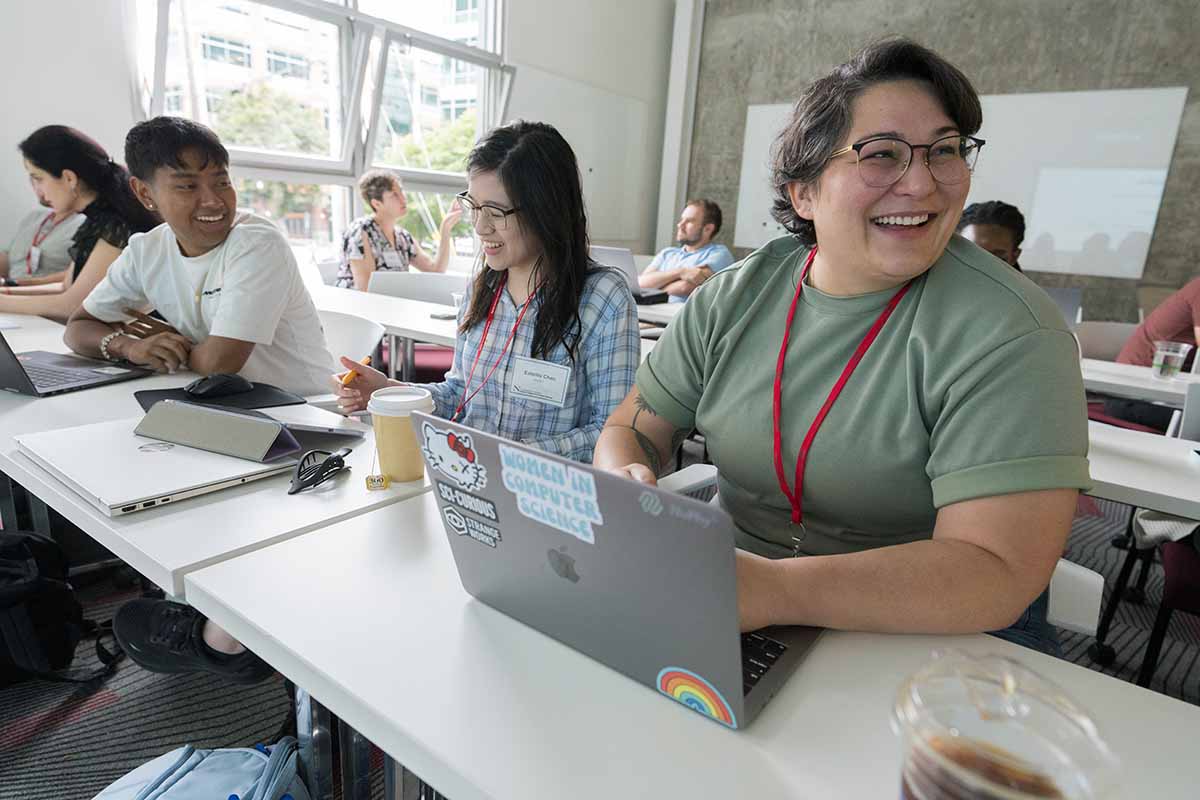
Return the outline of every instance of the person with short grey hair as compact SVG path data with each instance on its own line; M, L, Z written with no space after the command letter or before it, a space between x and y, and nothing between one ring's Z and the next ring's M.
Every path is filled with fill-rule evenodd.
M358 186L363 202L372 213L354 220L342 236L342 258L336 281L336 286L366 291L372 274L379 270L407 271L411 267L428 272L445 272L452 252L451 231L463 214L456 200L440 222L438 251L434 257L427 255L410 233L396 224L408 212L408 202L399 177L389 170L373 169L361 175Z

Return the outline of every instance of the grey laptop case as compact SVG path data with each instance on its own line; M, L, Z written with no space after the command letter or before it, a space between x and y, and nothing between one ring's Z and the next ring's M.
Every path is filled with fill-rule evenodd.
M820 633L814 628L776 628L741 636L738 630L733 522L719 507L657 489L418 412L413 422L464 588L481 601L718 722L734 728L746 726L779 689Z

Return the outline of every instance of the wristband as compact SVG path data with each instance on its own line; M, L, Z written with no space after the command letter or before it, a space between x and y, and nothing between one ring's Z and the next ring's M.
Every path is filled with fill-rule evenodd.
M118 360L111 356L108 350L109 345L116 337L123 335L121 331L114 331L101 338L99 342L98 348L103 359L107 361L114 361Z

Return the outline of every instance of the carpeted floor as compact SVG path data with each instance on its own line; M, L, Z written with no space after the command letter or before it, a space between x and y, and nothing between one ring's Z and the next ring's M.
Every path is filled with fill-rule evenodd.
M155 675L126 661L102 689L88 696L61 684L30 682L0 690L0 800L70 800L90 798L116 778L149 759L187 742L202 747L248 746L270 740L285 720L290 705L281 679L250 687L236 687L208 675ZM1162 570L1156 563L1152 570L1145 605L1122 604L1108 639L1118 652L1114 665L1100 669L1085 655L1092 638L1073 634L1062 635L1065 658L1129 682L1135 678L1162 591ZM1152 688L1200 705L1200 619L1179 613L1172 622ZM1099 500L1093 515L1076 518L1066 557L1104 574L1110 584L1115 578L1125 553L1109 546L1109 538L1124 531L1129 508ZM89 618L109 619L120 604L137 593L116 591L107 581L81 590ZM88 642L79 649L76 665L82 669L96 665ZM375 794L382 788L376 769Z

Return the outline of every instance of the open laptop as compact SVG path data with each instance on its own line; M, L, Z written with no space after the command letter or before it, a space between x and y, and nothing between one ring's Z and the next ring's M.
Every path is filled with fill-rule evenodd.
M1073 329L1082 321L1082 289L1077 287L1053 287L1043 289L1054 301L1059 307L1068 326Z
M133 431L143 419L139 417L15 436L19 451L73 489L104 514L115 517L232 487L291 470L300 458L292 456L263 463L138 436ZM305 425L289 426L304 451L317 446L333 450L344 444L353 444L353 439L342 440L342 436L361 438L367 426L350 422L359 430L342 430L330 425L320 433L339 433L336 439L312 432L321 426L310 421Z
M649 303L666 302L669 298L666 292L660 289L643 289L639 284L638 278L639 274L633 256L632 251L626 248L617 248L593 245L589 248L592 260L599 264L612 267L618 270L623 274L630 289L639 304Z
M41 397L134 379L154 374L151 370L85 358L80 356L38 351L14 353L4 336L0 332L0 388L12 392Z
M819 628L771 628L739 635L733 521L720 507L635 482L419 412L412 419L463 585L475 598L718 722L736 729L748 725L781 687L820 634Z

